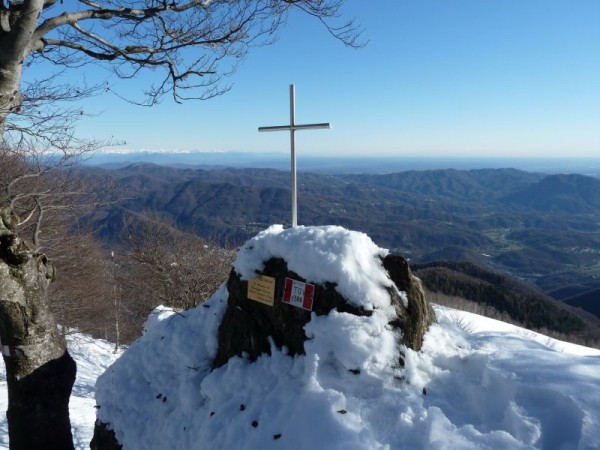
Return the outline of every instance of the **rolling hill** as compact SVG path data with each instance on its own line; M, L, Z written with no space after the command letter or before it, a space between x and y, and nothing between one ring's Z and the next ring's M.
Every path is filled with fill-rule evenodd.
M376 243L406 256L416 263L443 259L465 260L527 280L548 293L564 288L576 289L597 274L600 266L600 180L579 175L547 175L511 169L448 170L409 171L382 175L331 175L308 173L299 173L299 223L308 225L337 224L369 234ZM274 223L289 223L290 212L289 173L271 169L178 169L142 163L138 163L112 171L90 167L83 169L89 177L110 181L124 200L86 218L104 240L115 239L124 216L154 212L167 217L181 228L235 245Z
M515 205L546 213L589 214L596 214L600 206L600 180L578 174L550 175L531 185L504 197L502 201L507 204Z

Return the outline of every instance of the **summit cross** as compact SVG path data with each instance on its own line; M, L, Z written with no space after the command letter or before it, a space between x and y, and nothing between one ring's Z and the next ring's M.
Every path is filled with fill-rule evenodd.
M290 131L291 149L291 180L292 202L292 225L293 227L297 226L297 188L296 165L295 140L295 131L315 129L331 129L331 123L301 124L295 124L295 87L292 83L290 86L290 125L259 127L258 132L277 131Z

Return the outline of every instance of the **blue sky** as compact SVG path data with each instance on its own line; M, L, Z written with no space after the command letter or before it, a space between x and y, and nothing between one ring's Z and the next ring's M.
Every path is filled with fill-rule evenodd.
M284 133L257 133L258 126L286 124L289 120L288 85L296 84L296 115L298 123L331 122L333 129L297 133L297 150L306 154L428 156L600 156L600 0L347 0L344 10L347 17L354 17L365 28L364 37L370 39L368 47L357 50L347 48L332 38L316 21L298 14L292 15L277 44L253 50L231 80L234 90L221 97L206 101L175 104L169 98L153 108L135 107L109 93L87 101L85 110L104 113L81 123L80 133L99 137L114 136L125 141L129 149L223 151L288 151L289 137ZM131 89L112 79L115 89Z

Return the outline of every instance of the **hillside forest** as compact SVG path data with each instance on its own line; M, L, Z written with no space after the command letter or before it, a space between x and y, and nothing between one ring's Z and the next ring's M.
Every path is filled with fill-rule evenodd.
M483 314L587 345L598 345L600 323L597 298L600 287L598 272L600 245L600 180L580 175L548 175L509 169L407 171L384 175L330 175L302 173L299 178L299 223L307 225L334 224L369 234L377 244L409 258L414 272L422 278L432 301ZM61 273L54 284L56 309L59 323L122 343L138 337L148 312L161 303L184 309L196 305L209 296L228 275L237 246L270 224L289 222L289 173L270 169L178 168L139 163L115 169L86 166L68 172L91 186L105 186L94 190L98 206L79 215L76 226L64 233L85 256L75 264L56 246L53 256Z

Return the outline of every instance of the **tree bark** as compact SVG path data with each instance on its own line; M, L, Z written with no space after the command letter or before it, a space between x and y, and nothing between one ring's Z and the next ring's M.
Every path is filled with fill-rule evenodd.
M47 289L54 276L54 269L45 256L32 251L18 236L16 230L18 219L10 208L0 208L0 337L8 384L8 421L10 449L73 449L68 403L76 373L75 363L66 349L65 341L59 333L47 301Z
M34 43L32 39L44 4L44 0L26 0L18 11L9 15L8 11L1 11L0 22L0 143L3 139L7 116L12 113L18 112L22 102L21 83L24 59L32 52Z
M20 86L22 71L22 64L11 64L4 61L0 60L0 142L2 142L5 129L6 121L8 115L19 111L22 100L22 96L20 92Z

